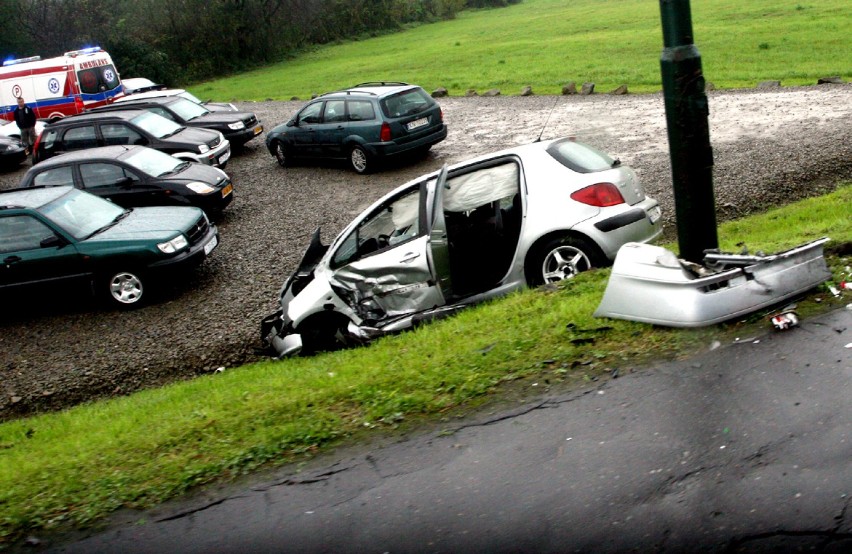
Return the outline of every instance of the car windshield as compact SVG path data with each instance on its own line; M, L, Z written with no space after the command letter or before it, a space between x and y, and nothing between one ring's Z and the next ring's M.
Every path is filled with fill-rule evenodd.
M77 239L84 239L111 225L125 215L124 209L108 201L88 193L74 189L38 209L41 213Z
M188 91L184 91L177 96L187 99L195 103L200 105L204 103L203 102L195 96L189 92Z
M165 153L149 148L139 148L123 160L133 167L146 174L152 176L162 176L180 171L184 168L189 166L188 163L177 159Z
M169 108L179 115L184 121L188 121L207 114L210 112L199 104L187 99L181 98L169 104Z
M588 145L569 139L553 142L547 149L547 152L560 163L572 170L581 173L590 173L604 171L620 165L619 161L600 151Z
M174 135L182 129L180 125L161 116L152 112L147 111L131 119L134 124L158 138L163 138Z

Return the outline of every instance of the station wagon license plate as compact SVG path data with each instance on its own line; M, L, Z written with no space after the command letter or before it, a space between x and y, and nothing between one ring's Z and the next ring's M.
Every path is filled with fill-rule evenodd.
M651 224L655 224L659 220L661 216L661 210L659 206L655 206L647 211Z
M409 131L428 125L428 118L424 117L413 121L408 123L406 127Z
M228 184L227 186L222 189L222 197L224 198L231 194L233 190L233 188L232 184Z
M224 164L230 157L231 152L228 150L219 157L219 164Z
M205 256L209 255L217 245L218 243L218 238L214 235L210 241L206 244L203 246Z

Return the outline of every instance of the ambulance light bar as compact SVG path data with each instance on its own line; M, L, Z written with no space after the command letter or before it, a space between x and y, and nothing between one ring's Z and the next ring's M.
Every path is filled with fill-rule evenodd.
M67 52L63 55L70 57L74 57L80 55L90 54L102 51L101 47L97 46Z
M16 59L5 60L2 65L5 66L9 66L17 64L30 62L37 61L41 61L41 56L33 56L31 57Z

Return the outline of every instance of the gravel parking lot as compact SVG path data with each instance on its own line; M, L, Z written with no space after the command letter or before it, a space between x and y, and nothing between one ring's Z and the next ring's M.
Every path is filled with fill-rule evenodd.
M661 201L669 239L675 237L673 203L662 94L616 96L441 98L450 137L432 149L427 158L392 165L373 175L359 176L340 165L303 165L282 170L263 146L265 134L235 153L227 168L235 183L236 198L218 222L223 242L209 260L186 278L174 279L144 308L127 312L103 308L87 296L58 291L48 297L4 298L0 321L0 419L65 407L93 399L118 395L256 361L260 318L276 309L276 297L283 280L295 267L314 229L321 225L326 243L357 213L388 190L416 176L472 156L543 138L572 135L615 155L638 171L648 193ZM839 179L852 179L852 84L710 93L711 135L715 158L714 179L718 219L731 219L777 204L831 191ZM303 102L238 103L239 108L256 112L267 129L288 119ZM0 189L16 187L27 167L0 173Z

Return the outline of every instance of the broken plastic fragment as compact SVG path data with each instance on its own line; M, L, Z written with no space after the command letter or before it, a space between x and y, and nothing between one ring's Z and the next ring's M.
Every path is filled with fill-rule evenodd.
M792 311L789 311L771 316L770 320L777 330L785 330L798 325L798 317L796 313Z

